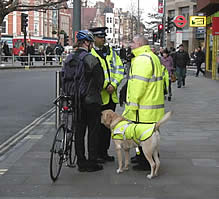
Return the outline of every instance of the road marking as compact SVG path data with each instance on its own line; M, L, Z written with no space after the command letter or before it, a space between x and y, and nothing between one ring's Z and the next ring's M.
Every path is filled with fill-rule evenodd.
M31 123L14 135L7 140L3 143L0 146L0 155L1 155L5 152L12 146L16 144L16 143L22 139L34 128L39 124L47 117L48 117L48 116L53 114L55 110L54 106L53 108L48 111L36 119Z
M2 175L9 170L7 169L0 169L0 175Z

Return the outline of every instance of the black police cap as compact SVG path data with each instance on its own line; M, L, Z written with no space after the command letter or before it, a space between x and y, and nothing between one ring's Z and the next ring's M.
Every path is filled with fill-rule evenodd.
M96 28L92 28L88 30L92 32L94 36L100 37L104 37L108 35L106 34L105 30L109 28L106 27L94 27Z

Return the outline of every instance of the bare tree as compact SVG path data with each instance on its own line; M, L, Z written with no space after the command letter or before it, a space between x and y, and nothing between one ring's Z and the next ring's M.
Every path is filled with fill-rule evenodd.
M43 11L48 10L61 9L66 8L66 2L69 0L35 0L34 3L31 4L29 0L0 0L0 40L1 42L2 25L4 18L10 13L14 11ZM0 46L0 62L1 60L1 44Z

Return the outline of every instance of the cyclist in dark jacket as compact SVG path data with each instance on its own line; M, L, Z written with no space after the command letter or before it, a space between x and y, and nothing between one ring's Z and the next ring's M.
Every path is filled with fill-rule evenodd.
M199 46L196 53L195 54L196 59L195 57L195 62L197 66L196 78L197 77L198 77L200 70L202 72L205 77L205 73L201 68L202 63L205 61L205 55L203 51L202 51L200 46Z
M184 52L184 47L182 43L179 47L179 50L175 53L174 60L174 68L176 68L177 80L177 84L178 88L181 88L181 84L183 84L183 86L185 86L186 70L186 66L189 64L190 60L188 53L185 50Z
M83 61L85 68L85 79L88 91L84 101L82 101L81 110L79 110L81 115L81 120L76 132L75 137L75 147L77 158L78 171L83 172L91 172L101 170L103 169L103 166L98 164L96 160L97 158L98 134L101 122L100 123L101 117L101 106L102 102L101 95L101 91L103 87L104 79L104 74L101 66L97 58L89 53L84 57ZM65 61L65 65L66 64L71 61L73 56L77 56L84 51L90 52L94 41L93 36L91 32L84 30L80 30L77 35L77 49L74 53L69 55ZM86 158L85 153L85 140L86 128L88 128L88 159Z

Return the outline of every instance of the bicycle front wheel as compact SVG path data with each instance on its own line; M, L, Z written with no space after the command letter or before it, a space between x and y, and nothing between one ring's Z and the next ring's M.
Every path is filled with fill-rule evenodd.
M64 151L65 133L65 127L63 123L62 126L61 124L57 130L53 143L51 151L50 162L50 176L53 181L56 181L61 171L62 166L64 159Z

